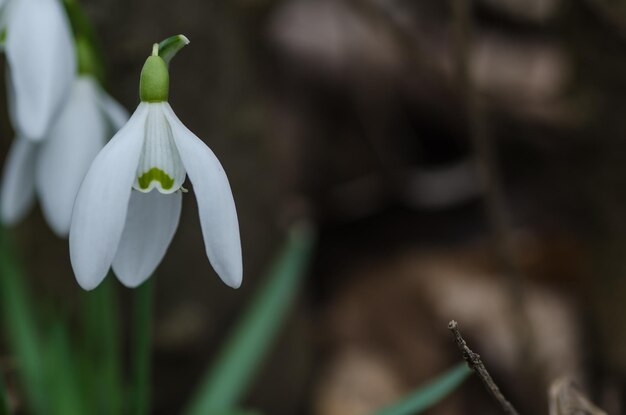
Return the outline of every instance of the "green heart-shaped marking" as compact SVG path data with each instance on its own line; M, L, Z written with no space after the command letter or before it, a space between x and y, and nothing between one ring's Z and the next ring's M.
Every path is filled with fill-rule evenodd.
M154 167L149 170L141 175L138 179L138 184L141 189L147 189L152 181L158 181L161 185L162 189L167 190L171 189L174 183L174 179L162 170L156 167Z

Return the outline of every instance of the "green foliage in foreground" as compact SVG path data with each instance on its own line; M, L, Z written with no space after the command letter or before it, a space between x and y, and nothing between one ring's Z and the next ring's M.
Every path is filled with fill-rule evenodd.
M30 413L40 415L67 415L88 413L113 415L126 413L145 414L149 412L151 366L150 361L153 289L151 281L134 291L135 299L132 381L131 394L122 394L126 388L122 376L116 296L111 277L93 292L83 293L84 330L80 339L70 337L66 319L33 306L19 262L12 252L4 231L0 229L0 297L4 332L19 368L20 389L24 394ZM238 409L236 405L251 383L259 365L272 344L297 292L309 262L314 240L313 231L305 225L292 228L287 242L277 259L258 295L244 314L227 343L214 368L210 371L190 407L196 413L208 414L217 409L221 415L259 415L256 411ZM0 375L0 415L8 413L4 386ZM208 403L210 412L201 412Z
M2 320L8 344L12 351L20 371L21 386L27 398L29 407L33 413L42 414L48 414L50 406L47 401L45 380L42 374L43 361L40 347L42 343L35 322L33 314L33 308L26 294L25 280L14 254L7 239L7 235L0 229L0 298L2 310Z
M4 232L0 228L0 296L3 328L8 345L17 363L20 384L29 412L38 415L78 415L86 413L116 415L129 413L141 415L149 412L151 366L150 361L153 289L151 281L135 292L135 331L132 378L132 388L127 388L121 376L122 370L117 302L112 277L94 291L83 294L84 330L80 339L71 338L67 318L45 312L30 299L24 276ZM314 233L307 225L292 227L287 241L271 267L258 293L244 313L194 395L184 415L261 415L257 411L240 409L241 401L254 379L259 367L275 340L283 322L298 293L309 264L315 241ZM470 371L464 363L451 369L396 403L377 411L372 415L418 415L450 394L466 379ZM3 376L0 372L0 415L9 414Z
M224 414L236 408L252 381L260 365L274 341L279 330L299 290L300 284L307 270L313 247L314 235L308 224L292 227L287 242L268 273L262 287L227 340L215 364L207 373L185 414L190 415Z
M84 332L78 339L70 336L69 320L45 308L41 301L33 302L26 285L27 280L20 266L20 262L9 243L7 234L0 228L0 284L1 320L7 344L17 363L20 390L24 393L24 400L30 413L48 415L81 415L87 413L113 415L121 414L123 384L121 378L121 361L118 338L117 305L111 279L92 292L83 293ZM1 408L5 392L0 390L0 415L4 413Z

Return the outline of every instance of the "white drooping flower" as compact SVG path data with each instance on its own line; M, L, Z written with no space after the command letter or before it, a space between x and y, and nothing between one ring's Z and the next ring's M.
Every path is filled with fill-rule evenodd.
M69 95L52 126L41 141L33 141L18 135L14 141L7 157L4 168L0 190L0 218L4 224L11 225L19 221L29 210L37 195L47 222L56 234L63 237L69 233L73 204L80 185L91 163L109 137L122 127L128 118L127 111L102 90L95 79L88 75L81 75L75 79L70 88Z
M18 136L35 141L39 141L47 137L49 129L61 110L76 73L76 60L72 35L68 20L59 0L2 0L0 4L0 31L3 35L7 66L7 89L13 100L12 121Z
M81 186L74 207L69 240L71 261L78 282L83 289L90 290L99 285L111 267L120 281L128 287L137 287L152 274L164 256L179 223L185 177L189 176L196 197L206 252L210 262L217 273L226 284L234 288L240 287L242 279L242 262L238 222L234 201L226 174L213 152L179 120L168 103L169 76L166 64L159 55L159 48L155 43L152 55L147 60L142 70L140 84L140 103L128 122L97 155Z

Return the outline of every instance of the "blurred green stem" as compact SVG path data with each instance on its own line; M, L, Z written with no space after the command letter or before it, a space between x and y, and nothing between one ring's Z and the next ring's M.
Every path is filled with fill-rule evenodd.
M76 48L79 74L88 74L94 76L102 85L106 77L104 66L103 54L98 41L95 30L86 14L84 12L80 4L75 0L64 0L64 5L72 30L76 44Z
M0 228L0 307L2 307L2 319L9 346L18 363L21 385L26 395L30 412L40 415L49 413L49 406L46 399L45 379L42 375L41 341L38 335L35 319L32 313L34 309L27 294L25 286L26 280L8 240L6 232Z
M234 409L247 389L274 340L296 296L310 260L314 239L313 231L307 223L291 228L287 243L276 260L257 294L230 336L227 340L215 364L207 374L201 383L185 413L190 415L224 414Z
M72 348L69 333L65 324L66 318L60 318L52 324L46 339L45 358L46 369L41 371L41 376L47 376L47 389L49 398L50 412L56 415L82 415L86 413L84 409L84 397L80 386L77 369L78 363Z
M150 278L135 290L135 295L133 327L132 333L134 337L132 361L133 375L132 399L133 405L131 413L135 415L145 415L149 413L150 407L151 367L152 349L151 345L152 331L152 320L154 292L154 278Z
M431 407L456 389L468 376L471 372L467 364L463 363L456 366L433 380L427 384L420 387L415 392L393 404L374 413L373 415L416 415Z
M115 279L110 275L99 287L92 291L84 294L84 305L85 353L84 357L85 373L85 381L89 382L88 388L90 401L93 402L95 413L103 415L117 415L122 413L123 390L122 385L122 370L119 339L119 328L118 305L116 300ZM99 373L94 378L93 373Z

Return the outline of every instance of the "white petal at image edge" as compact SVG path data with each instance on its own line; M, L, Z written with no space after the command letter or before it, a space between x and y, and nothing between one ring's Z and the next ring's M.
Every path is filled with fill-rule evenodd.
M164 256L170 244L178 226L182 203L182 195L180 191L170 194L161 194L156 189L148 193L133 191L131 195L125 226L112 266L114 272L120 281L126 286L132 288L137 287L152 275Z
M10 70L11 84L14 89L16 129L27 138L35 140L43 139L54 116L59 110L74 77L76 64L74 46L68 22L59 0L18 0L12 8L8 23L6 43L6 55Z
M70 245L70 259L79 285L86 290L94 289L105 277L113 261L124 227L131 191L131 187L136 175L137 166L143 144L147 106L141 102L129 121L100 152L92 164L79 190L73 210L69 241Z
M242 256L237 215L235 205L227 176L217 158L204 142L187 129L177 117L169 105L165 102L164 109L171 127L174 139L182 161L193 188L197 200L201 226L207 255L212 266L223 281L228 285L237 289L242 283Z
M99 92L97 85L90 78L77 78L73 84L71 93L63 110L51 129L46 140L42 142L38 157L36 172L36 187L44 215L49 225L58 236L65 237L69 232L73 206L79 188L92 162L108 138L108 125L99 106Z
M0 193L0 216L4 224L9 225L15 224L26 215L34 203L35 189L35 163L37 156L38 145L29 140L21 138L16 138L13 143L8 153L3 172Z

